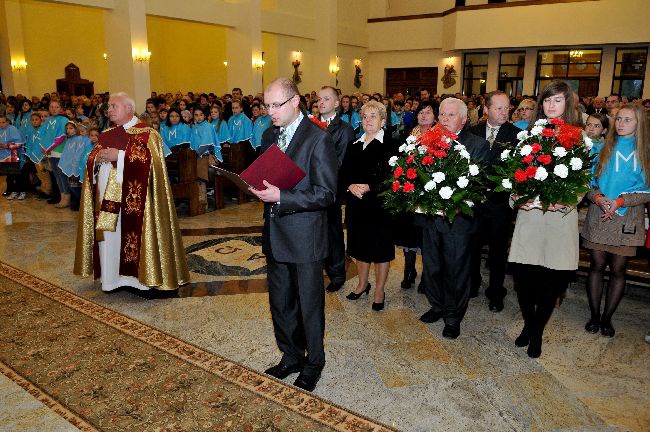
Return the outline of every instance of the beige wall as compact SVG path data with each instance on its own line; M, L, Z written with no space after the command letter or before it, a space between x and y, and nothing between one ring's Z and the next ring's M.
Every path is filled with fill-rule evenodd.
M75 64L80 68L81 77L94 82L96 92L106 91L108 86L107 64L102 56L105 51L103 9L28 0L21 1L25 56L28 66L26 72L29 82L29 88L32 95L39 95L56 89L56 79L64 78L64 69L70 62Z
M226 59L226 33L225 28L221 26L182 21L151 16L147 16L147 29L149 49L152 53L150 64L151 90L159 92L170 92L174 93L178 90L223 93L227 91L226 80L226 71L223 63Z

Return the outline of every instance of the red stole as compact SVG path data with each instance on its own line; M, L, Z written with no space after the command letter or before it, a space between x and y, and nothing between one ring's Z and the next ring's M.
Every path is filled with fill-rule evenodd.
M139 123L132 127L141 130L136 133L128 133L121 125L100 134L98 143L89 156L86 169L90 182L94 182L94 176L89 173L94 173L95 159L97 152L104 148L114 148L125 151L121 203L102 200L100 208L95 202L95 216L99 215L99 210L117 214L121 213L120 269L118 274L125 276L138 277L144 213L148 189L148 183L151 164L151 153L147 146L149 138L149 129L145 124ZM101 273L98 250L96 239L93 250L94 273L96 279ZM97 197L97 184L92 184L93 197Z

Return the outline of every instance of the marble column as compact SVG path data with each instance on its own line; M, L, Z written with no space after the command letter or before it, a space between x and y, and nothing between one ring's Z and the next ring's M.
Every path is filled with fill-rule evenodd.
M262 42L261 9L260 0L242 0L238 5L239 21L236 26L228 29L227 34L227 55L228 59L227 74L228 92L234 87L240 87L244 94L254 94L263 90L263 85L268 84L263 82L263 71L259 64L262 60ZM257 62L257 67L253 66Z
M332 66L344 66L337 63L337 38L338 34L337 7L337 2L327 1L319 3L317 8L314 8L314 16L318 29L316 33L313 68L314 83L317 83L317 88L326 85L336 86L336 76L329 71ZM347 64L346 67L351 67Z
M148 43L146 23L146 9L145 0L114 0L114 8L105 11L105 34L109 76L108 81L109 89L111 93L122 91L128 93L136 102L136 111L141 112L145 109L145 104L151 93L149 66L149 61L134 61L135 52L144 53L148 52Z
M0 0L0 73L2 76L2 91L6 94L13 95L22 94L28 97L30 96L29 84L27 76L28 72L24 47L21 8L19 0ZM11 66L14 65L23 65L16 70Z

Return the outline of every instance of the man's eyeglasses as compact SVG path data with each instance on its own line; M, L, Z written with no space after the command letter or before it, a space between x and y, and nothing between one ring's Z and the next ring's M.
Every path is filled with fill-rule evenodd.
M296 96L297 95L292 95L292 96L288 98L288 99L281 103L271 103L267 104L267 108L275 110L278 109L284 105Z

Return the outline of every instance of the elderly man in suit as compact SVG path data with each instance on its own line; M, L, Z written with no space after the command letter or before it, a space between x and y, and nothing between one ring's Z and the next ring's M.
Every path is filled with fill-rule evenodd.
M325 363L324 340L324 303L323 260L328 256L327 209L335 202L337 182L337 159L331 136L308 119L300 110L300 94L295 84L289 78L277 78L265 89L264 98L274 126L264 132L261 145L262 153L274 143L298 166L304 171L305 177L290 190L282 190L264 180L265 190L251 190L264 204L263 252L266 256L270 305L276 341L283 356L278 364L267 369L265 373L282 380L293 373L301 373L293 384L310 392L315 388Z
M480 271L482 246L487 243L489 247L488 261L490 272L489 284L485 291L489 301L489 309L493 312L497 313L502 311L504 306L503 300L508 291L503 286L505 278L508 244L512 218L512 210L509 205L509 194L505 192L493 192L491 186L486 195L486 201L475 208L475 216L478 226L477 232L473 237L473 241L471 265L472 269L470 297L477 297L481 284L481 275ZM517 135L521 130L508 122L510 101L508 95L501 91L494 91L486 95L487 121L479 124L469 129L471 133L487 140L489 145L489 151L487 160L489 170L491 165L500 163L500 154L506 148L510 148L518 142Z
M462 214L458 214L451 225L443 216L426 216L417 214L416 222L423 227L423 284L425 294L432 308L422 315L420 320L426 323L432 323L444 318L445 326L442 334L444 338L455 339L460 335L460 325L467 308L470 290L470 253L471 237L476 228L475 219ZM439 123L458 136L457 141L464 145L474 161L485 161L489 151L489 145L485 140L470 133L463 128L467 121L467 107L464 102L456 98L447 98L440 103Z

